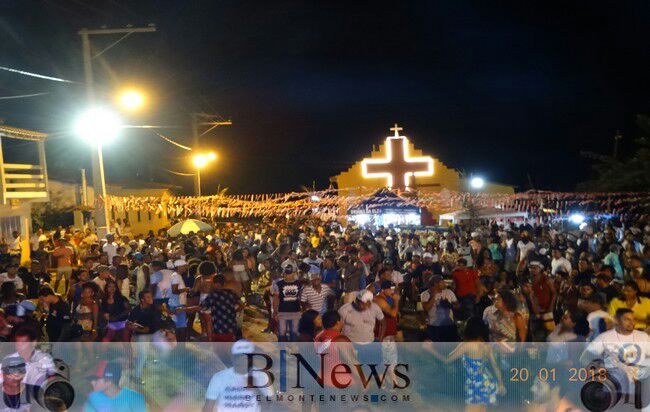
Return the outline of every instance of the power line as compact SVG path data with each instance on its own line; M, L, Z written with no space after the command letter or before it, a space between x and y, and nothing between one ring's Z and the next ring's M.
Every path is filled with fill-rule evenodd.
M154 133L164 140L171 144L172 144L182 149L190 151L193 149L191 148L183 145L159 133L154 131Z
M7 100L25 98L40 96L49 94L49 92L43 92L39 93L21 95L9 96L4 96L0 97L0 100Z
M80 83L74 81L39 74L11 68L0 66L0 69L7 71L24 75L54 81L68 83Z

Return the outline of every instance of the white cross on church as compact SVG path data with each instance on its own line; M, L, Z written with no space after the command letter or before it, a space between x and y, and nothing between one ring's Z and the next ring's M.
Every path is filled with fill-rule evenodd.
M409 142L406 137L400 136L399 131L404 130L396 124L389 130L394 131L394 136L390 136L385 140L386 157L382 159L375 159L371 158L362 160L362 174L364 178L386 178L386 187L405 190L411 185L411 176L429 176L433 175L433 158L428 156L416 157L409 156Z

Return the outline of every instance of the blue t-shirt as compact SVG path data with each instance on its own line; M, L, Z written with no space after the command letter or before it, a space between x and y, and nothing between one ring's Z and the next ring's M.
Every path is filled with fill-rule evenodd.
M111 398L107 396L102 392L93 392L89 395L84 407L84 412L138 412L147 410L145 399L143 395L127 388L122 388L119 394L115 397Z
M338 279L338 273L336 269L332 268L328 269L325 269L322 274L322 282L326 284L328 284L335 283Z

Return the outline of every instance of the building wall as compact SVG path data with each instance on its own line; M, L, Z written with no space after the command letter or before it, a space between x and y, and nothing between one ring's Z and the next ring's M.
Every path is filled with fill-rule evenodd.
M427 176L411 178L411 186L422 192L438 192L444 189L455 191L464 191L468 186L466 180L461 177L460 173L456 170L447 166L442 162L434 157L434 172L432 176ZM359 192L369 192L378 190L386 186L386 178L365 178L362 176L361 159L347 170L334 177L332 180L336 181L339 189L354 189L362 187L366 190L353 190L349 192L351 195L360 194ZM486 186L481 191L491 193L504 193L509 194L514 193L514 187L495 183L486 182ZM386 157L386 152L385 143L382 143L378 149L374 149L370 157L374 159L381 159ZM412 142L409 141L409 152L411 156L427 156L420 150L415 148Z
M31 203L27 201L14 201L13 204L9 203L5 205L0 205L0 236L2 241L7 242L11 239L12 231L19 230L22 239L21 246L21 263L26 265L30 260L30 249L29 240L31 236Z
M126 217L130 225L127 229L132 235L141 234L146 234L150 230L157 231L158 229L168 227L170 222L166 213L162 213L158 214L154 213L130 211L128 212L118 212L112 213L112 220L121 219L123 222ZM50 198L55 209L77 208L82 205L81 185L74 183L62 182L54 180L50 180ZM113 185L109 185L107 191L111 194L119 196L154 196L161 197L170 196L172 193L164 189L131 189ZM94 201L94 192L92 186L87 186L86 203L88 209L92 208ZM83 224L82 219L76 218L74 224L80 227Z

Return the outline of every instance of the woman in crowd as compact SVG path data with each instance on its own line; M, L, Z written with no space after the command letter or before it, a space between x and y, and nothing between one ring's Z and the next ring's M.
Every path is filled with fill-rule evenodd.
M464 333L464 339L447 357L441 356L431 345L430 349L435 357L447 364L461 358L465 378L464 382L465 412L483 412L487 410L487 406L495 405L497 401L497 395L505 395L505 388L500 369L497 365L496 359L491 345L484 343L488 340L489 330L479 317L471 317L467 322Z
M127 299L122 294L118 288L118 284L112 280L108 280L105 285L103 297L100 309L103 317L107 323L106 328L106 332L102 341L105 342L117 341L126 343L129 339L128 329L126 327L126 322L131 308Z
M483 248L480 252L477 259L477 268L481 277L485 276L489 277L493 277L497 274L499 269L492 259L492 255L491 251L487 248Z
M501 341L512 342L525 342L527 334L527 328L526 321L523 315L518 311L520 307L519 302L515 295L510 291L501 289L497 294L494 301L493 310L487 314L487 321L489 328L491 341L497 342Z
M76 324L81 335L79 340L83 342L91 342L95 340L97 336L98 321L99 313L99 307L95 293L95 289L91 283L92 282L85 282L82 287L81 298L79 303L73 310L73 319Z
M644 330L648 327L650 314L650 299L641 296L639 287L635 281L629 281L625 283L622 292L622 296L619 298L615 298L610 302L609 312L611 316L615 315L617 309L622 308L627 308L633 310L635 321L635 328L639 330Z

